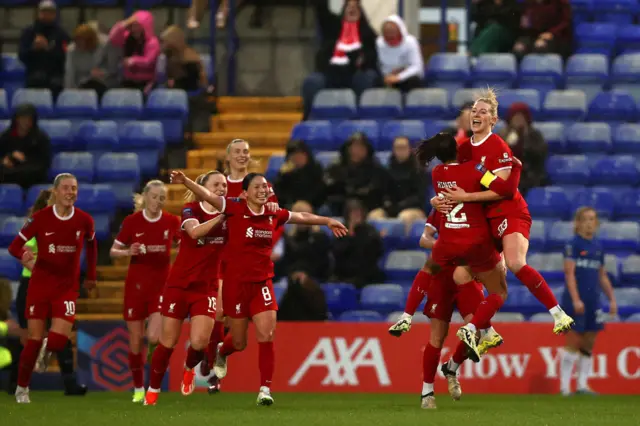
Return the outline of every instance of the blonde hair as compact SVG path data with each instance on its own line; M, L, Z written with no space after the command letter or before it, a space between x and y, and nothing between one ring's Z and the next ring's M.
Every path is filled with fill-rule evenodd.
M222 175L221 171L216 170L212 170L200 175L195 179L195 183L199 185L204 186L212 175ZM184 198L185 202L201 201L190 189L185 192Z
M53 187L54 190L58 187L63 180L68 179L74 179L77 183L77 179L73 174L69 173L60 173L54 178ZM55 191L52 190L51 189L50 194L48 201L48 206L52 206L55 204L56 200L55 195Z
M228 144L226 148L226 152L227 156L230 154L232 146L237 143L246 143L250 151L250 146L249 142L243 139L234 139ZM230 166L230 162L225 157L224 164L225 167L224 172L225 175L229 175L231 172ZM247 167L247 171L251 167L259 167L259 162L252 159L251 158Z
M137 212L142 211L146 206L145 200L145 196L151 189L156 187L160 187L166 191L166 187L163 181L157 180L152 180L147 183L143 189L141 193L136 193L133 195L134 205L134 211Z
M598 215L596 210L592 207L588 206L582 206L577 209L574 216L574 231L577 235L578 231L578 226L580 221L581 222L584 218L583 219L584 214L588 212L592 212L595 214L596 218L596 223L600 222L599 221Z
M497 94L496 90L488 86L485 90L480 91L475 94L475 98L474 105L479 102L487 103L490 107L489 112L493 118L498 116L498 106L499 104L497 98Z

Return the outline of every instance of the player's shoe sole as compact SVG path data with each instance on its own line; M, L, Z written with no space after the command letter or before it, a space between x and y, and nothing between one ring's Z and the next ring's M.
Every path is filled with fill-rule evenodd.
M557 335L566 333L572 328L575 322L570 316L563 312L559 318L555 319L555 325L554 323L553 333Z
M467 354L469 358L474 362L478 363L480 359L480 355L478 352L475 333L466 326L462 326L457 332L456 335L465 345L467 348Z
M478 352L481 357L491 349L498 347L504 343L502 336L497 333L492 333L491 335L485 334L480 340L478 346Z
M411 327L411 318L402 318L389 328L388 332L395 337L399 337L403 334L409 331Z
M437 407L435 397L433 393L429 393L431 394L423 395L421 397L421 408L424 409L436 409Z
M441 367L441 371L445 377L447 381L448 387L448 391L453 400L457 401L460 400L462 392L460 383L456 373L448 369L447 363L444 363Z

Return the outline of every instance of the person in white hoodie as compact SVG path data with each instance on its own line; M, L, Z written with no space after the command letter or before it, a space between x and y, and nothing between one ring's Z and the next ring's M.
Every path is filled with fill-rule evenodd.
M410 35L403 20L397 15L392 15L384 20L381 34L376 41L376 47L378 55L379 66L385 86L395 88L405 92L423 86L424 70L424 64L420 45L416 37Z

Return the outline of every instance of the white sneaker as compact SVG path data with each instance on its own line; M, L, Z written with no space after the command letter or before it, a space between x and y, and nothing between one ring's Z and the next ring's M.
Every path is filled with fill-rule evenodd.
M395 324L390 327L388 331L392 336L399 337L404 333L408 332L410 330L412 322L412 317L402 315Z
M468 325L464 325L457 331L456 336L466 345L467 349L468 358L475 362L480 362L480 353L479 355L475 334Z
M46 371L49 363L49 359L52 354L47 350L47 346L48 338L44 338L34 367L34 372L38 373L42 373Z
M433 393L429 393L429 394L421 396L421 408L424 409L437 409L435 397Z
M25 388L18 386L15 392L16 402L20 404L26 404L30 403L29 388Z
M221 348L223 344L222 342L218 344L216 354L216 361L214 366L214 370L215 376L221 379L225 377L227 373L227 358L220 353Z
M268 406L272 405L274 403L274 399L271 395L269 387L261 386L260 391L256 401L257 405Z

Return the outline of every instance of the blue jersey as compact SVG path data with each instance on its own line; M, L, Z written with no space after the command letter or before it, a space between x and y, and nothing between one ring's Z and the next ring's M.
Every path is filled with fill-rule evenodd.
M604 252L601 243L596 239L588 240L577 235L565 246L565 260L573 260L575 263L575 276L577 284L577 288L580 298L585 305L585 310L596 310L599 308L600 292L600 270L604 264ZM566 300L570 301L570 295L565 290Z

